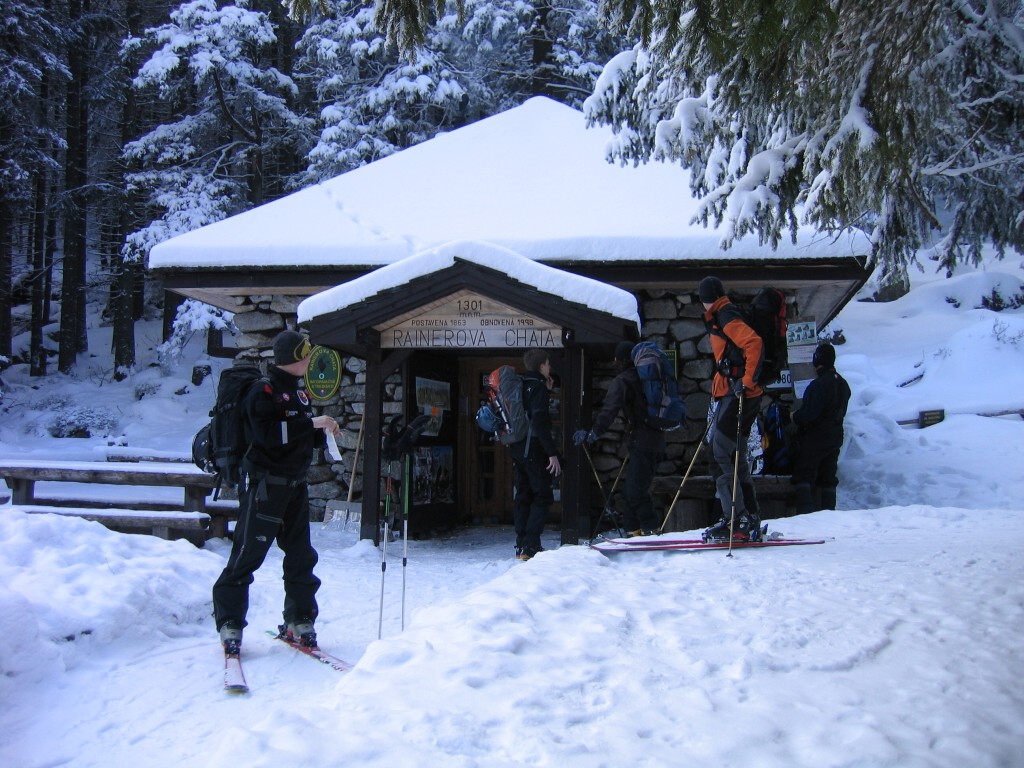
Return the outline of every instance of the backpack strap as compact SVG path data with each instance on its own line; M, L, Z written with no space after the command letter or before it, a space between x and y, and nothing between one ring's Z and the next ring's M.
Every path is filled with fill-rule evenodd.
M532 410L527 406L531 405L530 398L535 386L539 382L523 377L523 393L522 393L524 409L527 415L528 428L524 443L524 459L528 456L531 444L533 424L533 417Z
M647 423L648 415L648 403L647 396L644 390L644 384L633 367L634 374L626 377L627 386L624 391L622 412L628 431Z
M744 323L743 317L738 308L734 304L728 303L717 312L713 313L713 322L708 324L708 332L725 339L728 345L733 347L739 349L739 345L735 343L725 330L725 326L734 320L739 320ZM721 316L723 314L727 315L725 322L722 322Z

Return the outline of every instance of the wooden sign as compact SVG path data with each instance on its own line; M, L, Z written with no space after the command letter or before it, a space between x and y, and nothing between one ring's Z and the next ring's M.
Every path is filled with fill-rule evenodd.
M338 390L340 385L342 368L340 355L333 349L321 346L317 346L312 349L310 363L305 376L306 389L314 400L329 400Z
M923 428L937 424L944 421L945 409L932 410L920 411L918 421L919 427Z
M466 291L453 295L377 327L381 333L381 348L464 349L554 348L563 346L561 327L488 298Z

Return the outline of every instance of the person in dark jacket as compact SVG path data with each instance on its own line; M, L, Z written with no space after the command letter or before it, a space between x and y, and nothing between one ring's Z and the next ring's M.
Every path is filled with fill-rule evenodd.
M704 318L717 368L712 384L712 396L716 405L711 431L712 462L711 473L716 485L716 497L723 511L722 519L703 533L704 540L729 540L731 530L734 540L756 539L760 531L760 513L747 456L747 445L752 426L758 414L763 390L756 382L764 359L763 342L756 332L743 320L738 308L729 299L719 278L710 275L701 280L697 294L705 309ZM734 489L734 473L739 487ZM742 416L739 408L742 399Z
M553 436L550 409L549 384L551 380L551 366L548 352L542 349L530 349L524 354L523 395L523 408L531 424L526 439L508 446L513 462L514 504L514 523L516 535L516 558L527 561L542 550L541 537L553 499L553 479L561 474L559 452Z
M310 343L300 333L286 329L274 341L274 362L265 378L251 388L243 402L249 448L241 464L244 475L238 518L228 562L213 588L214 619L226 653L239 652L248 606L248 592L255 572L261 565L275 540L284 553L283 566L285 631L307 646L317 646L313 624L319 612L315 595L321 583L312 571L319 558L310 541L309 510L306 475L316 449L325 447L325 431L337 436L341 429L331 416L314 416L303 380L310 361Z
M628 455L623 496L626 506L624 516L628 535L653 535L661 526L655 511L650 489L658 465L665 455L665 434L660 430L646 424L647 404L639 377L632 359L633 342L623 341L617 345L614 355L614 363L620 371L612 381L591 430L577 430L573 436L574 445L580 446L585 440L589 445L596 442L609 428L620 412L627 426Z
M836 354L833 345L825 343L817 346L812 359L817 375L804 392L800 407L792 415L792 421L797 433L798 452L791 481L795 489L797 514L805 514L820 509L836 509L838 479L837 472L839 455L844 441L844 421L851 395L849 384L835 369ZM820 494L820 506L814 503L815 490Z

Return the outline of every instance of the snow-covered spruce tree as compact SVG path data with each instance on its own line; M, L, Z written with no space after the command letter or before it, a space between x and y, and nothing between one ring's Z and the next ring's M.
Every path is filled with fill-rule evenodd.
M412 62L402 61L375 28L373 9L356 0L349 2L331 2L331 14L313 23L298 44L300 56L296 64L297 76L309 82L316 95L319 112L320 138L308 157L308 170L299 183L305 184L329 178L391 154L465 122L463 103L467 94L460 77L446 61L443 51L429 50Z
M67 79L68 71L59 54L62 32L39 2L0 0L0 102L3 106L3 116L0 120L0 354L8 358L12 352L12 299L15 280L32 284L33 322L40 334L44 319L37 314L36 299L42 305L44 280L41 244L36 251L36 221L44 212L31 209L41 203L38 196L40 189L47 194L47 181L60 170L58 154L63 138L54 130L50 119L51 93ZM32 245L15 252L15 239ZM15 237L19 228L23 236Z
M976 262L985 241L1024 252L1024 7L1020 0L921 0L914 2L803 0L708 2L701 0L665 0L650 4L624 0L602 0L602 11L609 24L641 41L609 62L585 110L591 122L611 125L618 134L613 157L625 163L666 157L692 169L692 189L703 199L699 220L724 224L723 248L749 230L773 245L802 218L827 232L856 226L871 234L875 259L892 278L899 278L919 247L938 237L933 257L950 273L958 262Z
M170 337L157 347L158 358L161 369L169 373L179 361L185 347L196 332L205 332L211 329L238 333L233 323L233 314L193 299L186 299L177 309Z
M303 182L320 180L383 157L446 131L519 104L540 92L577 107L590 92L603 63L622 44L600 30L595 2L574 0L557 7L506 0L470 0L459 10L451 8L426 30L423 45L407 56L388 43L378 27L376 11L357 2L330 2L329 15L315 20L300 43L301 56L296 69L316 87L322 124L320 140L309 156L310 168Z
M255 206L285 191L280 169L294 169L311 144L311 122L297 113L292 104L299 94L292 78L269 63L276 37L268 14L250 9L244 0L220 8L215 0L191 0L172 11L170 22L126 41L126 52L141 46L151 52L134 81L139 90L154 89L170 111L170 119L124 147L125 159L138 167L127 176L130 190L143 192L161 218L128 236L125 253L131 258L144 258L151 247L163 240Z

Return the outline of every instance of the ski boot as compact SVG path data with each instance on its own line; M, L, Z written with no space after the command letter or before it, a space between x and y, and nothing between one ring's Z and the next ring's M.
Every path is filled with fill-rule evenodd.
M226 655L233 655L237 656L240 652L240 648L242 637L242 630L235 622L226 622L219 630L220 639Z
M760 520L755 516L747 514L742 514L737 518L733 527L732 538L733 542L750 542L759 540L761 536ZM724 516L715 524L703 532L702 539L705 543L728 542L730 538L730 520Z
M290 621L279 627L281 634L290 641L295 642L309 648L317 648L317 641L312 619L303 617L294 621Z

